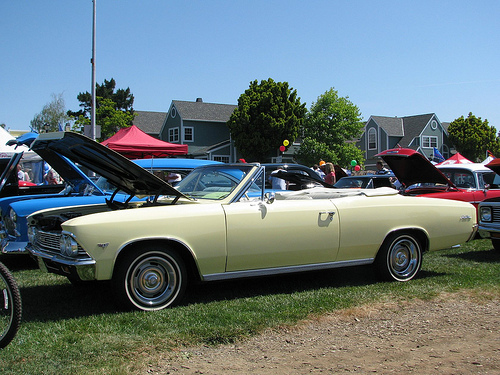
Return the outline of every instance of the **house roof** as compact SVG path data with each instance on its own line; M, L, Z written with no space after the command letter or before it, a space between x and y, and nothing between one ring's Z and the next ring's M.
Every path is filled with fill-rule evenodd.
M205 121L216 122L227 122L237 105L209 103L205 103L198 99L196 102L173 100L172 102L181 117L185 120Z
M230 140L226 140L212 145L204 146L190 146L189 149L189 154L196 157L197 156L205 156L209 153L223 147L228 147L226 146L230 145Z
M140 111L134 111L135 115L136 115L133 121L133 125L137 126L142 131L151 135L157 135L159 134L164 122L168 112L162 112Z
M425 115L420 115L403 117L404 126L405 130L405 134L401 140L401 145L410 145L414 138L418 137L434 115L435 114L423 114Z
M376 122L378 126L385 130L388 135L393 136L404 136L403 122L402 118L396 117L372 116L370 117Z
M419 136L425 127L433 117L434 113L418 115L413 116L397 117L371 116L372 119L390 136L402 137L399 143L404 147L410 147L410 143L417 137Z

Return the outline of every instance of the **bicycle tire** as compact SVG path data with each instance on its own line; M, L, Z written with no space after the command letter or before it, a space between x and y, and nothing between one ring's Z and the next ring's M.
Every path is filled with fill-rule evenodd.
M22 305L21 296L18 285L12 274L4 264L0 262L0 349L6 347L14 338L20 326L22 317Z

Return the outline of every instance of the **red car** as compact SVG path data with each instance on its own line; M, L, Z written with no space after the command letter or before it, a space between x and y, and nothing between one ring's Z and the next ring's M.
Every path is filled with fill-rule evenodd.
M403 186L402 193L406 195L413 195L458 200L472 203L477 207L479 203L486 199L500 197L500 190L498 186L500 182L500 176L484 165L477 163L438 165L433 165L426 157L414 150L405 148L390 149L376 155L384 160L391 169Z

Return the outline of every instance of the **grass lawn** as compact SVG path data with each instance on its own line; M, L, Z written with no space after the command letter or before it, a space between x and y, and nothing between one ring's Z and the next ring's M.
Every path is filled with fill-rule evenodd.
M358 267L275 277L211 283L192 286L188 290L183 305L156 312L126 312L117 310L106 284L93 284L86 287L74 287L63 277L41 273L27 257L0 258L13 273L20 286L23 300L23 321L19 332L11 344L0 352L0 374L112 374L145 373L149 361L158 353L175 349L180 345L228 343L257 333L267 328L294 324L312 314L319 314L378 301L401 301L414 298L429 299L441 293L468 290L485 293L497 299L500 295L500 252L493 250L489 240L475 240L460 247L426 254L419 278L406 283L379 282L370 267Z

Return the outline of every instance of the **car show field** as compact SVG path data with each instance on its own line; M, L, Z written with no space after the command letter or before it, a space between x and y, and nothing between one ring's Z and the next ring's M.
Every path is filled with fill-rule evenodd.
M494 354L498 349L498 309L500 305L500 255L487 240L473 240L477 232L476 206L460 200L407 196L390 187L336 188L316 183L311 189L269 190L265 166L257 163L213 164L199 166L173 185L149 167L155 162L135 163L78 134L62 132L42 134L32 146L38 153L52 152L105 178L111 185L105 201L99 204L53 207L27 214L29 251L37 263L26 257L4 256L23 293L23 323L11 344L1 352L0 372L58 374L63 366L70 373L206 373L255 372L259 373L350 372L452 372L458 369L496 371L500 365ZM283 173L302 186L302 172Z

